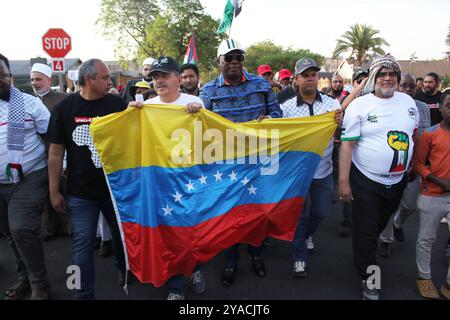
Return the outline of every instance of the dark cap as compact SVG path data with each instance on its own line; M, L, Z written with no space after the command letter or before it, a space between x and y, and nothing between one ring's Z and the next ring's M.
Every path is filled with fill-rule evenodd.
M170 73L175 72L180 73L180 68L178 63L171 57L166 56L162 56L157 59L157 60L153 62L152 67L150 74L150 76L155 73L157 72Z
M295 65L295 72L294 76L298 76L297 75L302 73L308 69L312 68L313 69L316 71L320 71L320 68L314 60L310 58L302 58L298 60Z
M361 76L368 77L368 73L366 71L362 70L358 70L354 72L352 76L352 82L354 82L357 78Z

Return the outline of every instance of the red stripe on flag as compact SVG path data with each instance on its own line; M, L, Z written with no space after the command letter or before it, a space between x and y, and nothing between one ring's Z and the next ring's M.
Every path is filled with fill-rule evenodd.
M208 261L221 251L237 243L247 243L258 246L268 236L282 240L292 241L297 227L297 222L305 200L301 196L283 201L279 203L242 205L234 208L229 212L223 215L204 222L193 227L180 227L160 226L156 228L143 227L134 223L123 223L130 269L142 283L151 283L157 287L162 286L171 276L179 274L190 275L195 266Z

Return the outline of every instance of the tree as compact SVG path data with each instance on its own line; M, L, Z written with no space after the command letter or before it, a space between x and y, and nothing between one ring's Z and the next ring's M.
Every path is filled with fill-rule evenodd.
M252 45L246 49L246 56L245 67L251 72L255 73L259 65L266 64L270 65L274 73L279 70L285 68L289 69L293 71L296 61L303 57L309 57L315 60L319 65L323 63L324 57L320 55L304 49L295 49L291 48L283 49L283 47L276 45L271 41L267 40L265 41L259 42Z
M357 24L350 26L351 30L346 32L337 40L337 44L333 52L333 57L337 57L341 54L351 50L351 52L349 56L350 60L360 66L361 66L368 62L370 56L377 54L383 55L385 52L381 47L384 45L389 47L389 43L384 39L378 36L379 31L372 28L372 27L365 24Z
M215 57L218 44L226 36L215 34L219 22L206 14L199 0L167 0L163 1L153 0L102 0L100 16L96 22L104 28L104 34L116 41L116 55L123 60L135 59L139 63L149 56L156 57L163 55L169 55L181 62L189 42L192 32L196 32L196 42L200 68L210 70L215 64Z
M220 42L226 35L215 33L219 23L204 12L204 9L198 0L166 0L164 3L164 10L161 10L162 14L156 17L157 18L146 27L147 35L145 43L142 48L145 52L149 52L154 56L159 56L164 54L173 56L177 61L182 61L186 51L192 32L196 32L196 42L200 68L209 70L214 68L217 49Z
M100 14L96 22L103 30L103 34L108 38L115 41L117 44L115 50L116 55L120 58L127 60L136 54L135 46L142 46L147 36L146 31L147 25L154 20L159 10L157 0L102 0Z

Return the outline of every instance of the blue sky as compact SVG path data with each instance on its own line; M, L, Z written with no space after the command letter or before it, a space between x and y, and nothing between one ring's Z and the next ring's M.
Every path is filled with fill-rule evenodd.
M308 49L326 56L330 56L337 39L355 23L366 23L381 31L380 35L390 43L390 47L384 48L399 59L408 59L413 52L421 60L442 58L446 49L445 40L450 22L450 0L444 0L314 0L245 0L241 14L235 19L231 32L231 37L237 39L246 47L258 41L269 39L282 46ZM76 2L63 0L41 0L39 1L9 1L2 4L2 27L10 32L0 32L0 52L14 60L47 55L42 51L41 37L50 28L63 28L72 36L73 48L67 58L78 57L82 59L96 57L106 60L114 60L113 43L105 39L94 23L98 15L101 0L80 0ZM207 12L215 18L221 18L226 0L200 0ZM28 10L23 10L24 5Z

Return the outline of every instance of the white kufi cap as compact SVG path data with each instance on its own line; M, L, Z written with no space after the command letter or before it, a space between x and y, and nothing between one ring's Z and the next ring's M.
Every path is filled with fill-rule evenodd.
M30 74L32 72L38 72L43 74L49 78L53 77L52 76L52 70L48 65L40 63L33 64Z

